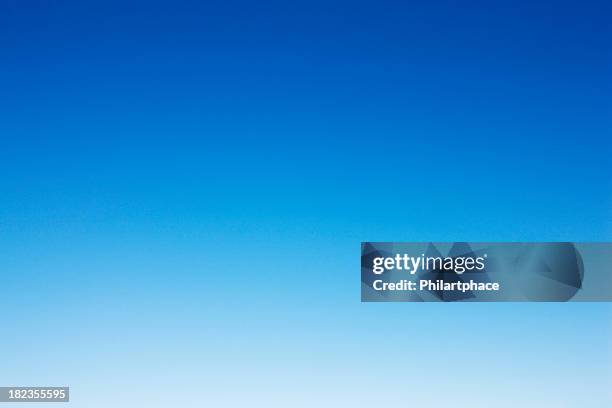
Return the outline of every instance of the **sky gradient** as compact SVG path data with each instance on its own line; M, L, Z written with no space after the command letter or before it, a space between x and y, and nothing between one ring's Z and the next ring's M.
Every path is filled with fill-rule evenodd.
M337 406L606 407L612 403L612 305L602 304L360 304L359 259L360 241L610 241L612 237L611 4L603 1L397 2L124 2L4 1L0 7L0 194L0 267L5 328L0 343L0 385L70 385L72 407L232 407Z

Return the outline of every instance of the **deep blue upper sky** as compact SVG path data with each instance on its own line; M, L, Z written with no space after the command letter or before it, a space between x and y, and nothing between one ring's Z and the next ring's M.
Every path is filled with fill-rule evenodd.
M347 251L361 240L609 240L612 234L610 79L610 2L390 2L304 3L288 2L26 2L3 2L0 20L2 110L0 162L3 195L0 211L9 244L34 246L33 235L67 243L88 236L115 242L118 234L150 233L161 226L179 235L207 230L211 241L223 248L242 234L251 238L264 230L280 240L311 235L338 237Z
M80 194L134 194L153 207L157 192L182 203L181 193L196 200L212 193L216 198L182 209L188 213L271 212L281 213L292 207L298 216L317 211L367 224L371 214L383 212L400 217L406 211L428 218L443 218L444 225L470 207L491 220L490 208L506 219L519 211L518 229L525 229L541 216L547 220L535 229L549 238L603 239L610 236L610 46L610 2L568 1L550 2L319 2L34 2L4 1L0 18L2 111L0 160L5 194L0 213L13 218L37 199L53 200L53 190L63 197L60 211L90 212ZM481 231L459 227L459 234L493 238L511 224L487 231L488 220ZM399 219L400 231L415 227ZM172 201L160 206L159 210L180 204ZM417 188L423 193L417 198L410 188ZM391 230L389 238L403 235Z

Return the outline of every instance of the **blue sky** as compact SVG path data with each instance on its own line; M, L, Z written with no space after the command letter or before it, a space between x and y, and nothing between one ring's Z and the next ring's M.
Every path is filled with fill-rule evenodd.
M1 384L68 384L73 388L72 406L202 406L277 406L400 405L410 401L429 405L605 407L612 399L606 387L612 381L611 308L606 304L371 305L359 303L359 245L361 241L609 241L612 236L610 10L608 2L345 2L8 2L0 5L1 83L0 112L0 252L6 332L0 342L5 369L0 371ZM130 387L119 391L120 402L96 388L104 385Z

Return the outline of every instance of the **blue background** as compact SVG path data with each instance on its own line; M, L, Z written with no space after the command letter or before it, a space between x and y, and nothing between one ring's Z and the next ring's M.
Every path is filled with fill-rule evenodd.
M360 304L359 255L360 241L611 241L612 235L610 1L396 2L80 2L11 0L0 5L0 257L2 324L0 385L71 385L71 407L338 406L607 407L612 403L612 307L608 304Z

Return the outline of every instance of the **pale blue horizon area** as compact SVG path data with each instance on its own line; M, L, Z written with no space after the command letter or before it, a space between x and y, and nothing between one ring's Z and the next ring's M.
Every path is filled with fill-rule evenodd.
M4 330L0 342L0 386L70 385L72 407L370 407L603 408L612 406L612 309L611 303L360 304L360 245L361 241L612 241L610 3L601 1L401 2L6 2L0 5L0 113L0 265Z

